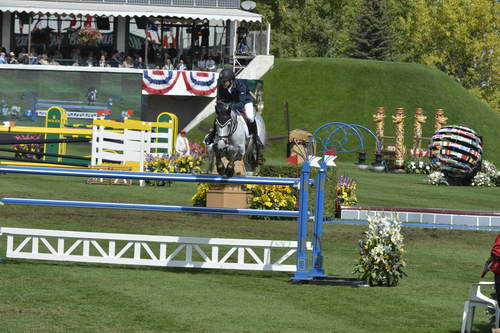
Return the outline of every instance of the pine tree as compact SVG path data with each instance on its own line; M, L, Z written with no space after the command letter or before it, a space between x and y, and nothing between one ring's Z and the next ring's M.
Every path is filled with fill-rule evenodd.
M387 24L386 19L383 0L365 0L358 17L357 24L350 33L351 45L348 51L348 56L355 58L377 60L391 60L391 55L392 35Z

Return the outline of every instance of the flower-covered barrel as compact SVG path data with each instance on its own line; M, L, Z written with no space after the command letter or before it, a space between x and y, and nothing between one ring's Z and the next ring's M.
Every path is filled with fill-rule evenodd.
M443 173L451 185L469 185L471 180L480 168L481 164L483 150L481 137L472 129L462 126L446 126L437 131L433 136L429 147L431 160L434 167Z

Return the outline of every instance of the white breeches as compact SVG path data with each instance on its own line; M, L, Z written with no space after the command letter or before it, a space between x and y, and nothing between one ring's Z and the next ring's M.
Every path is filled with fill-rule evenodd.
M249 121L253 123L255 119L255 112L254 108L253 103L248 103L244 105L244 110L245 114Z

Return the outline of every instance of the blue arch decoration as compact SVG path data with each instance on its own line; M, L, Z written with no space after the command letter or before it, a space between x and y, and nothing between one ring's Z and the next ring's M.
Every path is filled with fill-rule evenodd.
M361 152L365 152L365 138L364 134L367 134L373 138L376 144L378 153L380 153L381 149L380 141L372 131L362 125L356 124L351 124L340 122L331 122L322 125L313 132L311 139L307 144L306 155L307 161L314 150L314 146L319 144L318 154L323 155L335 147L336 153ZM353 147L347 145L352 144L351 137L357 138L357 144ZM340 134L340 138L336 137Z

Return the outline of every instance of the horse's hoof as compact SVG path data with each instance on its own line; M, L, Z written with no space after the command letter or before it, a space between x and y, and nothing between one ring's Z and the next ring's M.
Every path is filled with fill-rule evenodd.
M226 176L229 177L233 177L234 175L234 168L226 168L225 173Z
M217 167L217 173L222 176L225 174L226 170L226 169L223 165L222 167L218 166Z

